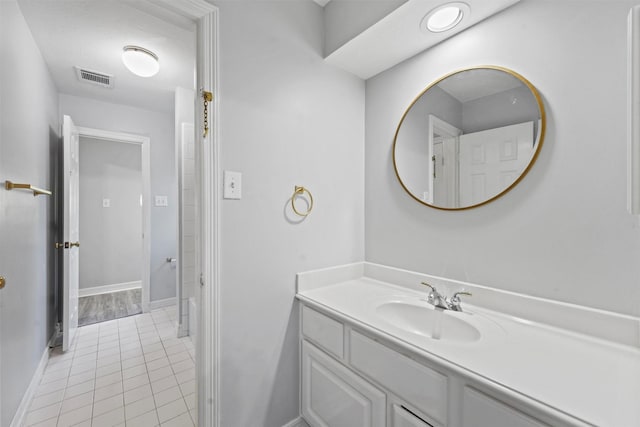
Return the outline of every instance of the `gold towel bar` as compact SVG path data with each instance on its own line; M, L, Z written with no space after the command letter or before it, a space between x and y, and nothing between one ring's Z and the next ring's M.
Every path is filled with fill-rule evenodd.
M309 215L313 208L313 197L308 189L301 186L295 186L294 192L291 198L291 205L293 210L297 215L305 217ZM308 208L306 212L301 212L296 208L295 203L296 198L301 196L305 193L308 193L309 203Z
M20 189L25 189L29 190L33 192L34 197L38 195L47 195L51 196L53 192L46 190L42 189L33 186L29 184L14 183L6 179L5 183L5 187L7 190Z

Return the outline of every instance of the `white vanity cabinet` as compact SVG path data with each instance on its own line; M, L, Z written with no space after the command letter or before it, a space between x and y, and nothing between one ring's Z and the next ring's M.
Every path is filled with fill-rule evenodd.
M463 393L462 412L462 427L502 426L515 427L548 427L548 425L541 422L471 387L464 387Z
M469 383L454 373L432 366L424 358L399 351L382 336L361 332L358 327L337 319L303 304L301 306L301 415L311 427L536 427L568 425L564 423L545 424L486 393L475 384Z

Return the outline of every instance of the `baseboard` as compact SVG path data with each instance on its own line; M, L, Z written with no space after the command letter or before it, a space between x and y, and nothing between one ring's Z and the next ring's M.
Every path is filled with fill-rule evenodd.
M49 347L47 346L44 351L39 363L28 387L23 396L23 397L11 423L10 427L22 427L32 399L35 392L42 378L49 359Z
M142 287L142 281L131 281L133 282L128 282L112 284L86 288L79 288L79 297L82 297L96 295L114 292L140 288Z
M169 298L160 300L151 301L149 304L149 309L152 310L176 305L176 297L171 297L173 298Z
M304 420L302 417L299 417L289 422L282 427L309 427L309 426Z

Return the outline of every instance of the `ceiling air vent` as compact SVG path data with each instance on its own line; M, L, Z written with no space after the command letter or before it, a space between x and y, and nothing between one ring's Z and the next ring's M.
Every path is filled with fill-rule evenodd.
M88 83L93 84L104 87L111 88L113 87L113 75L111 75L86 69L77 66L73 68L75 68L77 76L79 80Z

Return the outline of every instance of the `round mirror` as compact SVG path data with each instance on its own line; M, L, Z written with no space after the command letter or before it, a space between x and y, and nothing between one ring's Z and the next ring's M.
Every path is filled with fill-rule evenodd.
M447 210L461 210L479 206L500 197L516 185L526 174L533 164L543 142L545 127L545 114L541 98L533 85L520 75L510 70L494 66L481 66L450 73L427 87L410 105L399 123L394 140L393 158L396 174L402 186L416 200L431 207Z

